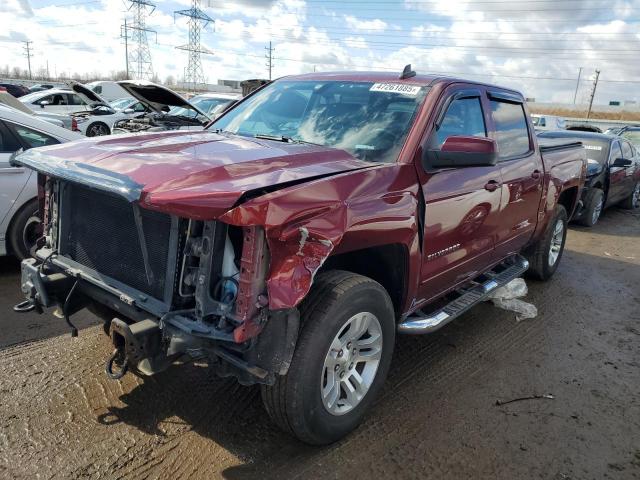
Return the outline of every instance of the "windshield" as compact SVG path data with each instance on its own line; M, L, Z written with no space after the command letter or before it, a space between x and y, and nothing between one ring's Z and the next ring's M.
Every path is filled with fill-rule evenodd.
M114 109L120 110L125 108L131 104L135 101L132 97L126 97L128 98L123 98L112 101L110 104Z
M51 94L53 92L49 91L38 91L40 92L35 92L19 97L19 100L25 103L39 99Z
M224 98L216 98L201 96L195 96L188 101L190 103L209 115L211 115L224 108L224 107L235 100ZM183 107L173 107L168 113L169 115L186 116L194 118L198 117L202 120L207 120L195 110Z
M622 133L622 136L628 140L637 147L640 147L640 130L629 130Z
M414 117L427 92L427 88L403 83L385 83L334 81L277 81L264 88L228 112L212 124L211 128L245 136L263 135L288 138L294 141L308 142L345 150L358 158L379 162L395 162L413 121Z

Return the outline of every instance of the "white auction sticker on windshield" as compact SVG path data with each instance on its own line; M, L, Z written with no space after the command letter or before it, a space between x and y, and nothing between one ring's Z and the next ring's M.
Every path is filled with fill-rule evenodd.
M602 146L590 145L584 145L584 148L587 150L602 151L603 147Z
M392 83L374 83L370 89L371 92L382 92L397 93L412 96L416 96L420 91L421 87L417 85L411 85Z

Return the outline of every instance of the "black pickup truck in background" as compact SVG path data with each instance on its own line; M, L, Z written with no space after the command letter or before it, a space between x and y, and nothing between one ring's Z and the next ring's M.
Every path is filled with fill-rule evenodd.
M590 227L596 224L605 208L616 205L631 209L640 207L640 153L634 145L626 139L618 136L596 133L572 131L555 131L551 132L543 132L538 135L540 139L559 139L580 141L586 148L588 160L587 177L580 204L572 219L578 223Z

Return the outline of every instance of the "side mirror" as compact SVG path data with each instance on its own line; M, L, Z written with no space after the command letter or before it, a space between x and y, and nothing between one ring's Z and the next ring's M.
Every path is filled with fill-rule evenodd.
M482 166L496 166L498 158L497 145L495 140L484 137L458 136L450 136L445 141L440 150L427 150L423 160L423 164L426 169L433 168L449 168Z
M618 158L613 162L612 167L628 167L632 165L632 161L628 159L620 158Z
M42 100L44 101L39 102L40 107L43 108L47 105L50 105L50 102L46 100Z
M132 108L128 108L123 110L123 113L127 114L131 114L135 113L135 110Z

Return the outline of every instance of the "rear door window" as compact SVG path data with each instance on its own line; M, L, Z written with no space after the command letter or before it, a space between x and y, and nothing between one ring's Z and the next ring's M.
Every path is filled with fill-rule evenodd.
M58 140L46 134L23 126L22 125L12 124L12 126L17 135L25 145L25 149L33 148L50 145L54 145L59 143Z
M432 148L440 148L448 137L453 136L467 136L486 137L487 135L483 112L479 96L478 97L466 98L456 99L451 102L435 134L435 138L432 144Z
M491 100L490 102L493 120L494 120L496 141L498 146L499 160L506 160L526 155L531 151L529 133L525 113L522 104L496 100Z
M624 141L622 143L622 154L624 159L633 159L634 156L633 151L631 146L628 142Z
M13 134L7 127L7 126L0 121L0 153L12 153L18 151L22 146L17 139Z
M616 162L614 161L619 158L623 158L621 149L620 144L618 141L614 141L612 145L609 160L610 158L610 163Z

